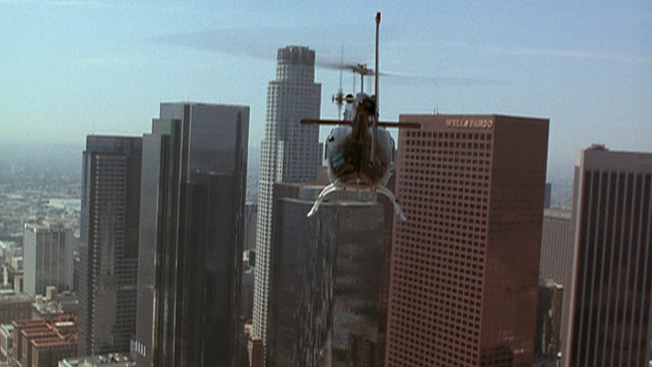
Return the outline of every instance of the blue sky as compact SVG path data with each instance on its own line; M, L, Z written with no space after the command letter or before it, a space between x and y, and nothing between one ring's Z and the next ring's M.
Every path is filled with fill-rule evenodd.
M593 143L603 143L615 150L652 151L652 3L648 1L424 1L420 2L358 1L330 1L321 3L306 1L202 1L170 2L164 1L0 0L0 142L61 143L83 144L86 134L120 134L139 135L148 131L161 101L188 101L251 105L251 146L259 146L264 133L267 83L275 77L275 49L290 44L311 46L321 61L339 61L342 43L345 62L373 62L374 14L381 10L381 70L432 77L422 81L381 79L381 119L397 120L400 113L467 113L497 113L551 118L549 162L570 165L579 150ZM322 118L336 118L337 109L329 100L339 86L339 72L319 68L315 79L322 84ZM463 85L438 81L437 77L478 79L486 82ZM345 92L352 88L352 75L343 74Z

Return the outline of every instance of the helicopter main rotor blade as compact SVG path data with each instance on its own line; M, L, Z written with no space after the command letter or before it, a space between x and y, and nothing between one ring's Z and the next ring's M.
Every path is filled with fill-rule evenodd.
M504 80L485 78L452 77L441 77L425 75L408 74L391 72L382 73L381 71L380 75L388 77L384 81L396 86L406 85L409 86L413 85L426 86L484 86L495 85L508 84L510 83Z
M301 28L301 32L295 28L263 28L239 28L217 29L195 32L161 35L149 38L144 41L179 47L185 47L205 51L244 56L256 59L273 61L277 59L277 47L269 46L272 38L280 47L285 44L302 44L310 45L317 53L316 68L336 70L350 70L359 73L365 63L357 62L348 62L342 63L339 46L336 50L329 43L317 42L313 39L307 40L297 40L297 34L308 33L318 34L321 30L312 31ZM383 82L390 85L400 86L404 85L409 86L417 85L422 86L485 86L510 84L510 81L487 78L442 77L383 71L378 74L385 78ZM369 60L369 55L358 50L345 54L347 59ZM364 74L373 73L373 69L367 67Z
M420 123L404 122L378 122L378 126L385 128L400 128L419 129L423 127ZM312 124L325 125L346 125L350 124L350 121L328 120L306 119L302 119L300 124L304 124L308 125Z
M389 128L400 128L417 129L421 129L422 127L423 126L419 123L405 122L378 122L378 126L380 127Z
M302 119L300 122L302 123L300 124L304 124L311 125L309 124L328 125L346 125L351 123L349 121L331 120L327 120L307 119Z
M315 62L315 66L321 68L325 69L338 70L355 70L359 68L359 64L351 63L343 63L339 62L339 63L328 61L324 61L316 60Z

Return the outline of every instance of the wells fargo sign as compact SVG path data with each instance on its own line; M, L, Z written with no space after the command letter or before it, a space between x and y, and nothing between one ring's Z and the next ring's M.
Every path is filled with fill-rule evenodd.
M461 128L473 128L488 129L493 127L493 120L489 119L446 119L446 127Z

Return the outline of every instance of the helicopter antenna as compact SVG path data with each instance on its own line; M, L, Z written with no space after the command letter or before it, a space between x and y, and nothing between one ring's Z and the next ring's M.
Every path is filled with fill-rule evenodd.
M340 75L339 86L340 92L342 89L343 71L343 42L341 45L341 54L340 71Z
M375 151L377 132L379 113L378 114L379 102L378 88L379 64L379 26L381 18L381 13L377 11L376 18L376 29L375 52L375 87L375 110L373 123L372 130L372 136L370 158L370 165L374 166L373 165L374 160L375 156Z
M342 113L341 115L342 106L344 102L344 98L342 86L343 70L344 69L343 64L343 45L342 43L341 50L341 61L339 69L340 69L340 73L339 86L338 93L332 97L332 101L337 104L338 108L338 120L342 120Z

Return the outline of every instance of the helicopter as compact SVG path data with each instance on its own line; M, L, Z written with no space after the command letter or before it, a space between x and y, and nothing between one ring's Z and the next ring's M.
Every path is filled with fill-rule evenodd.
M375 70L368 69L365 64L358 64L354 66L353 71L361 75L363 87L365 75L371 75L375 72L375 94L371 96L364 93L364 89L354 97L350 93L344 98L341 90L333 99L340 107L345 101L346 105L343 121L333 120L319 120L307 119L301 120L301 124L338 125L329 134L325 146L330 184L321 191L307 216L311 217L317 213L320 205L328 195L338 191L344 191L348 189L367 190L379 193L389 198L393 204L396 215L404 221L406 218L395 195L389 189L385 187L392 173L395 148L395 141L385 128L421 128L420 124L403 122L399 123L378 122L378 58L378 47L380 16L379 11L376 15L376 33Z

